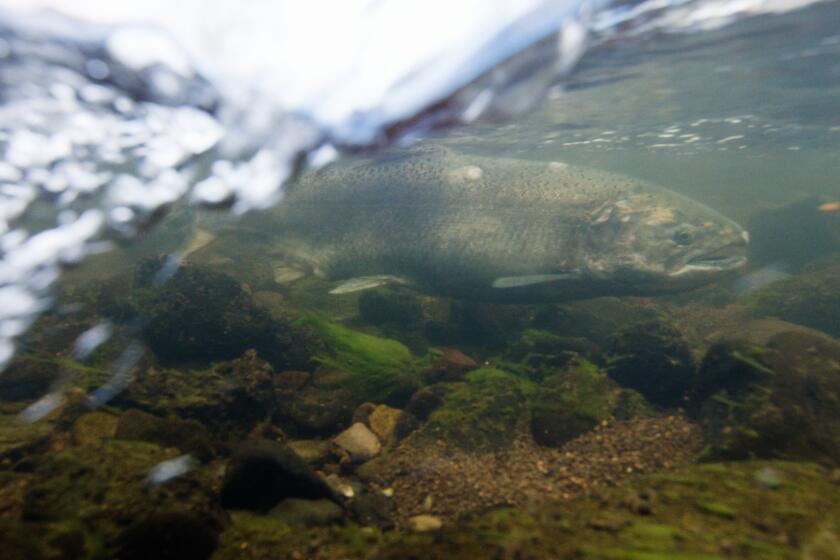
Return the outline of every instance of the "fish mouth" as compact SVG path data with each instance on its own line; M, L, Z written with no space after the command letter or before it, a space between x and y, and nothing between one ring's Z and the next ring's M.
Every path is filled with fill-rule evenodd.
M743 251L743 246L730 246L713 252L694 256L688 259L683 266L669 275L672 276L681 276L692 273L705 272L719 272L732 271L744 266L747 262L747 257L740 253Z

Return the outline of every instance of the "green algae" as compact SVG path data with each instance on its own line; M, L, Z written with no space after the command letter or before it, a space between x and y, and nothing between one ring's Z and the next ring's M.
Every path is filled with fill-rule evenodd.
M18 467L32 473L32 478L25 491L23 503L23 516L26 521L54 523L66 519L76 519L85 527L99 534L109 546L113 545L125 525L143 516L156 512L185 512L198 516L211 526L219 527L224 524L224 515L219 508L212 491L212 475L201 468L163 485L151 487L147 483L147 477L154 467L164 461L174 458L177 452L164 450L152 443L110 440L100 444L75 447L59 453L25 459Z
M722 503L710 500L701 500L696 503L697 507L703 512L712 514L727 519L733 519L735 516L735 512L733 509Z
M342 526L296 530L268 518L235 515L233 525L225 531L217 558L301 558L324 559L354 558L401 559L578 558L597 560L709 560L725 558L757 559L829 558L840 531L840 487L831 481L828 470L813 464L763 461L694 466L671 473L648 475L588 497L536 507L494 509L459 521L446 522L440 532L419 534L399 530L389 532L348 522ZM771 467L792 483L770 490L754 482L755 472ZM649 494L652 508L644 514L626 506L629 498L642 492ZM696 507L702 501L721 504L733 514L721 517L716 507L704 509ZM732 485L721 485L720 471L724 471ZM607 524L598 522L605 519L613 520ZM785 511L795 507L799 513Z
M349 374L348 388L360 399L375 402L387 401L390 396L408 383L415 383L419 376L423 361L414 357L406 346L395 340L382 338L354 330L321 316L309 314L300 318L294 325L313 328L324 343L325 351L315 354L314 361L325 368L342 371Z

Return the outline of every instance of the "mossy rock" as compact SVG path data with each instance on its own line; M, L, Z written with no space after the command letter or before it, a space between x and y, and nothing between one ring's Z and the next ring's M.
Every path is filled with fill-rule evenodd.
M581 358L590 361L597 361L600 356L600 351L597 345L584 338L559 336L551 332L534 329L526 329L518 340L509 346L502 358L505 368L533 379L540 380L547 376L557 372L577 358Z
M810 460L840 466L840 344L825 337L795 331L776 335L763 347L741 342L721 343L710 348L699 372L692 411L702 422L709 443L705 455L707 459L740 459L752 457Z
M151 414L135 409L130 409L121 414L115 427L115 438L123 440L145 441L157 444L164 448L173 447L191 455L202 461L209 461L215 454L214 447L210 435L204 426L196 420L189 419L185 420L176 417L160 418Z
M50 523L42 523L22 522L0 517L0 548L4 560L104 560L108 558L108 553L99 537L74 520Z
M122 392L114 399L113 403L124 408L135 408L161 416L197 420L220 440L234 443L246 435L258 424L268 419L273 412L276 404L273 383L273 368L253 351L248 351L238 359L219 363L207 369L195 370L161 369L152 368L142 373Z
M423 361L413 356L408 348L396 340L382 338L354 330L320 316L306 315L297 321L295 325L308 327L315 331L323 342L325 350L315 355L314 360L324 368L349 373L343 386L351 395L356 405L367 401L384 403L400 406L406 402L416 387L423 367Z
M155 513L182 513L200 520L203 525L216 532L225 524L226 516L217 504L211 473L198 468L164 484L152 486L147 482L149 474L155 466L176 456L176 451L167 451L148 443L111 440L98 445L80 446L55 454L32 457L18 464L17 469L31 472L33 477L24 494L23 514L26 521L55 522L68 519L78 520L88 529L101 536L108 547L115 547L123 529Z
M840 284L836 281L840 273L840 263L835 262L824 266L816 265L785 280L779 281L746 296L743 301L751 306L757 316L771 316L826 332L834 336L840 336Z
M106 292L100 299L100 311L120 322L141 318L144 322L143 335L154 353L168 365L201 364L233 359L252 348L278 369L299 369L307 367L315 343L305 331L293 327L290 321L274 317L256 305L250 293L234 278L208 267L189 263L183 264L171 278L160 285L157 276L165 265L163 259L149 259L141 263L129 285L121 284L120 290Z
M441 440L462 449L480 451L506 448L511 445L517 433L519 422L525 415L528 400L534 393L536 386L531 382L500 370L489 368L483 368L467 373L466 384L446 394L441 405L430 414L426 423L418 433L419 441L434 441Z
M530 430L536 442L546 446L557 447L591 429L602 421L613 418L626 419L631 417L652 414L651 409L642 396L634 391L622 388L597 366L584 360L562 372L545 379L534 397L531 409Z
M610 376L622 386L637 391L646 397L651 403L663 407L677 407L685 405L687 396L694 383L695 364L689 346L677 327L661 320L657 320L638 324L623 328L610 339L606 350L609 355L607 369Z

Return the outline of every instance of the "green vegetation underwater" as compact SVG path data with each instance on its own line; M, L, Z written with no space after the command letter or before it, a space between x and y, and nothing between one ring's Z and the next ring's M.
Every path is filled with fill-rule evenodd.
M840 7L821 1L794 12L761 14L695 33L653 31L601 41L564 80L563 87L525 114L478 120L381 149L349 150L335 161L299 172L275 206L236 215L227 202L200 208L174 198L129 236L108 235L109 249L62 268L37 319L12 334L17 349L0 375L0 556L3 560L162 559L589 559L597 560L840 559ZM3 229L0 303L13 309L4 290L16 246ZM13 131L1 129L0 188L11 178ZM114 67L114 87L134 88L133 73ZM0 51L17 39L0 14ZM54 56L41 45L13 56ZM36 205L27 219L47 221L48 211ZM0 86L4 69L18 68L0 52ZM726 11L735 2L700 2Z

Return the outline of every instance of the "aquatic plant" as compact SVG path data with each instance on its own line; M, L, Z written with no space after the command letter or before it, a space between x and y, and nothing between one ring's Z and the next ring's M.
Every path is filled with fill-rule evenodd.
M349 374L347 386L359 399L375 402L401 402L406 400L417 383L424 361L416 358L406 346L395 340L382 338L351 329L319 315L307 314L296 321L295 326L312 328L323 343L325 350L316 354L313 360L323 368L338 370Z

